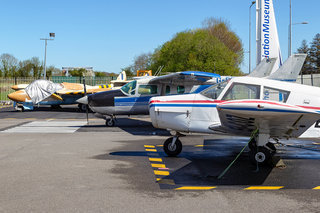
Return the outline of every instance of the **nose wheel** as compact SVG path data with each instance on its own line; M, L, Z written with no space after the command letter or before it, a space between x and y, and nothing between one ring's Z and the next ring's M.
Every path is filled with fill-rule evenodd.
M173 157L174 157L180 154L182 150L182 144L178 137L175 136L175 137L168 138L164 143L163 147L164 151L168 156Z
M109 119L107 119L106 122L106 126L109 127L113 127L115 124L115 120L111 118Z

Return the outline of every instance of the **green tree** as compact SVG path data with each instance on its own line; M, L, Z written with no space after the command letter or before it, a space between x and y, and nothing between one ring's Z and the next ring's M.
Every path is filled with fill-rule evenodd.
M191 31L191 30L179 33L170 41L158 48L153 55L151 69L156 70L159 66L164 65L163 72L174 72L186 70L197 70L209 72L214 72L223 75L239 75L241 74L239 66L242 60L242 48L238 48L239 52L234 52L207 29L200 29Z
M313 71L312 64L310 56L310 48L309 48L306 40L303 40L301 45L297 50L298 54L299 53L307 54L307 57L301 70L301 73L304 74L308 74L312 72Z
M136 70L135 72L133 66L127 66L129 67L121 68L121 70L126 72L127 77L131 77L136 75L135 74Z
M140 55L135 57L134 62L134 63L131 69L134 69L132 70L135 74L137 70L148 70L150 68L152 60L152 53L144 53Z
M14 77L17 75L18 67L18 61L13 55L6 53L5 53L0 56L0 65L1 75L5 77Z
M310 48L310 59L312 67L315 70L313 71L319 73L320 71L320 33L316 34L311 43Z
M51 65L52 66L47 67L46 72L47 77L54 76L60 76L62 74L60 69L57 68Z
M38 78L40 78L42 76L43 72L43 66L40 61L38 57L32 57L30 60L30 61L32 68L32 76Z
M107 75L107 73L106 72L102 72L96 71L94 72L96 77L106 77Z
M75 69L71 71L69 71L69 74L72 76L84 76L87 72L87 70L83 68L79 68L81 69Z

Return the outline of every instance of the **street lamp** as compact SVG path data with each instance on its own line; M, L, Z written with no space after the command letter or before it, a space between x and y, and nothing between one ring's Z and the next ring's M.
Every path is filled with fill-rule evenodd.
M251 8L256 2L257 1L252 1L252 2L249 8L249 75L251 72Z
M45 42L45 49L44 64L44 79L46 79L46 59L47 45L47 41L50 40L54 40L55 36L55 33L49 33L49 37L51 38L40 38L40 40L44 40Z
M290 0L289 4L290 3L289 9L290 7L290 18L288 30L288 59L291 56L292 52L292 25L304 24L308 24L308 22L302 22L296 23L292 23L292 11L291 0Z

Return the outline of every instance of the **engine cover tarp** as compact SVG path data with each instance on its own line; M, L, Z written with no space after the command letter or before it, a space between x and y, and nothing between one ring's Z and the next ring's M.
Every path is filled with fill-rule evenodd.
M34 104L37 104L43 100L49 97L54 93L59 90L63 89L63 87L61 84L50 82L52 81L44 80L35 80L25 88L26 93L28 94Z

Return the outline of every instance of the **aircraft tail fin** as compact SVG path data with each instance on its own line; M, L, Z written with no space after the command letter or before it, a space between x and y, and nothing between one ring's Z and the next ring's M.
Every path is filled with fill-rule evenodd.
M251 77L265 77L269 76L275 65L277 58L269 58L271 59L264 58L258 65L248 76Z
M256 39L257 61L256 59L257 65L265 58L276 58L275 65L271 71L271 75L282 66L282 59L280 45L279 41L276 21L274 8L272 0L257 0L256 3L256 35Z
M127 80L126 73L125 71L122 71L118 76L116 80L119 81L126 81Z
M301 70L307 56L306 54L293 54L295 55L291 55L277 71L273 73L269 76L266 78L271 79L285 81L290 81L295 82Z

